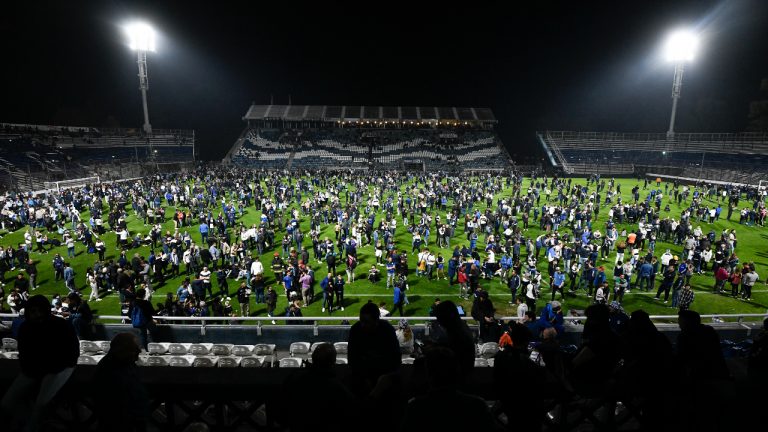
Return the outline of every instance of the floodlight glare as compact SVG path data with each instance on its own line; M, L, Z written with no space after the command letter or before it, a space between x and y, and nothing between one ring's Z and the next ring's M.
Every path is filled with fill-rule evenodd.
M667 59L674 62L693 61L699 43L698 38L695 34L689 31L676 31L669 36L665 48Z
M126 33L129 39L129 45L132 50L141 51L147 51L154 52L156 47L155 44L155 32L150 26L145 23L134 23L126 26Z

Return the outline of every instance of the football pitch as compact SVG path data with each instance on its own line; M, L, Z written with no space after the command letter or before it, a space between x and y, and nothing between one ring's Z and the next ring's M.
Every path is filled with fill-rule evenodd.
M765 282L768 259L768 234L764 227L739 224L739 209L753 205L743 197L734 211L731 221L727 221L727 200L722 203L723 209L720 219L711 224L691 217L693 228L700 226L705 235L712 230L719 237L723 229L735 229L738 241L736 251L741 263L754 262L760 279L753 289L752 299L747 301L713 293L714 279L710 264L707 272L701 275L695 274L690 281L696 296L691 308L703 314L732 314L765 313L768 306L768 286ZM383 277L375 284L368 282L367 273L376 260L373 245L358 247L359 264L356 269L356 281L345 285L345 311L321 312L322 297L319 282L327 272L326 263L311 258L309 264L315 272L315 301L302 307L303 316L354 317L366 301L385 302L388 310L393 310L393 289L386 289L386 269L378 265ZM412 252L411 236L395 211L397 222L395 247L408 252L409 288L406 294L409 302L404 309L406 317L425 316L436 297L463 305L469 315L472 301L460 299L458 283L450 287L447 280L431 280L416 275L417 261L416 252ZM55 293L65 296L67 291L63 281L55 281L52 260L57 251L66 259L67 251L65 246L54 248L46 254L31 251L30 256L37 263L39 288L30 294L43 294L49 297ZM627 313L641 308L652 315L675 315L677 310L653 298L656 293L633 289L624 296L622 304ZM265 268L265 284L274 286L278 295L276 314L283 315L288 303L281 284L270 269L274 251L281 251L280 240L286 232L284 227L275 227L276 244L266 250L260 258ZM492 279L480 279L480 286L488 292L499 316L515 316L516 307L509 304L510 294L506 285L498 276ZM69 259L76 273L76 285L87 299L90 292L85 279L86 271L99 257L95 254L88 254L83 243L76 243L76 258ZM434 222L430 227L431 232L428 247L435 255L441 254L448 263L454 246L470 245L464 230L463 216L460 214L450 248L437 248ZM679 221L682 210L690 205L692 194L680 204L673 198L671 182L661 204L660 218L669 217ZM89 303L95 314L120 315L119 295L101 290L102 301ZM633 203L631 189L640 186L640 201L644 200L656 183L649 183L647 189L643 189L643 182L636 179L617 179L616 184L622 186L620 195L625 203ZM585 309L592 301L584 290L568 293L570 282L567 278L564 311ZM183 264L181 277L166 278L165 284L154 286L153 304L164 302L167 293L175 294L184 277ZM543 277L541 295L536 307L544 306L551 297L548 281L547 260L543 249L537 266ZM152 227L143 225L128 204L128 228L132 237L139 233L145 238ZM14 232L2 232L2 247L15 247L24 242L25 227ZM605 234L609 205L601 204L598 215L592 219L592 229ZM248 226L259 223L262 212L251 205L236 220ZM119 258L114 231L108 231L102 237L107 248L106 260ZM682 255L683 246L665 242L659 237L654 256L659 257L669 248L674 255ZM303 247L312 249L309 217L302 214L300 224L304 236ZM604 261L601 257L596 264L603 265L611 287L615 250ZM529 227L523 234L526 238L535 238L541 234L538 221L531 215ZM234 294L240 282L229 278L229 289L235 314L239 315L239 306ZM18 268L5 274L5 301L13 286L13 281L19 272ZM167 211L163 231L175 231L171 216L176 208L163 203ZM320 239L334 239L334 223L321 225ZM422 190L425 186L415 178L400 190L405 198L413 191L413 185ZM499 199L510 199L512 187L505 187L493 197L492 211ZM265 304L255 304L251 295L251 316L266 316ZM201 242L196 223L179 230L187 230L197 244ZM476 243L481 259L485 257L484 235L480 234ZM148 258L150 247L127 250L129 259L135 252ZM637 223L616 224L619 231L637 229ZM346 278L344 260L339 258L336 270ZM473 211L487 209L484 200L474 203ZM434 217L439 214L444 221L447 213L436 209L428 212ZM384 217L384 210L380 208L376 216L375 227ZM531 178L524 178L522 192L531 186ZM80 219L87 224L90 216L87 211L83 211ZM542 192L538 209L548 201ZM586 180L573 178L572 184L586 184ZM570 227L561 227L560 234L571 233ZM525 247L521 247L521 262L526 258ZM382 196L382 204L391 193L388 189ZM712 206L715 201L708 197L703 203ZM340 196L342 206L347 205L343 191ZM55 232L49 232L49 238L62 238ZM549 202L554 204L557 194L554 190ZM222 208L211 208L215 218ZM218 287L214 277L212 282L214 293ZM656 289L662 280L659 274L656 279ZM289 208L298 207L295 198ZM105 216L108 211L106 204L102 203ZM600 194L604 202L606 194L604 189ZM468 178L467 185L478 180ZM589 188L590 192L596 188L593 182ZM666 183L662 183L660 189L664 192ZM523 225L518 214L519 227ZM448 210L453 205L449 199ZM231 231L231 238L238 234ZM668 203L670 210L664 211Z

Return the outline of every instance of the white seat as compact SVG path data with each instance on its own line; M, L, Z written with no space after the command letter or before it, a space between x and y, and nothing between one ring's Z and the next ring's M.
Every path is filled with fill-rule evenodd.
M227 356L231 355L233 346L235 346L232 344L214 344L211 349L211 354L221 356Z
M240 363L240 366L246 368L255 368L262 367L264 361L264 357L257 357L252 356L248 357L243 357Z
M242 357L227 356L223 356L218 358L218 367L223 368L232 368L239 367L241 363Z
M80 365L93 365L93 366L97 365L100 360L105 356L101 355L81 355L78 357L77 364Z
M488 363L489 368L490 367L494 367L495 362L495 358L489 358L491 359L487 359Z
M294 357L298 355L305 356L305 357L309 354L311 345L307 342L295 342L290 345L289 351L291 356Z
M18 343L16 339L10 338L2 338L2 350L7 352L8 351L17 351L18 349Z
M193 367L216 367L218 359L218 357L214 356L196 356L193 362Z
M210 354L213 344L211 343L199 343L190 345L189 352L190 354L198 356L202 356Z
M101 350L100 346L96 343L92 341L84 340L79 341L80 351L83 354L96 353L100 351Z
M482 357L486 359L493 358L499 351L499 347L497 343L493 342L486 342L479 346L478 350L478 354Z
M254 347L253 345L235 345L232 349L232 355L243 357L246 357L252 355Z
M146 360L146 365L151 367L158 366L168 366L169 364L169 358L165 356L149 356Z
M171 356L169 360L169 365L172 367L191 367L196 357L189 355L179 355L177 356Z
M148 353L153 354L161 355L167 353L170 345L170 343L156 343L152 342L154 343L148 343Z
M345 357L337 357L336 360L336 364L348 364L348 359Z
M111 345L111 341L106 340L108 341L95 341L96 344L100 346L100 351L105 353L109 352Z
M401 359L401 363L405 365L410 365L414 364L415 359L411 357L406 357Z
M311 344L310 349L310 353L309 351L310 356L316 350L318 346L325 344L329 344L329 342L315 342Z
M475 358L474 365L474 367L488 367L489 365L488 360L484 358Z
M276 344L258 344L254 346L253 354L259 356L269 356L270 366L274 367L277 356L276 349Z
M346 357L348 353L348 342L337 342L333 344L336 350L337 356L341 356Z
M171 343L168 348L168 352L173 355L181 356L185 355L189 353L189 349L192 344L188 343Z
M299 358L293 357L285 357L287 358L280 359L279 366L279 367L288 368L299 368L302 366L303 360Z

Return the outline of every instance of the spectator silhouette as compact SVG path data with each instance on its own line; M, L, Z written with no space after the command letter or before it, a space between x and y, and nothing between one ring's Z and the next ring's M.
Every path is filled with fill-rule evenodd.
M587 398L606 394L606 387L618 363L622 350L620 337L610 328L608 307L602 304L596 304L588 307L585 312L586 319L582 335L582 345L573 360L573 370L571 376L571 381L576 391Z
M425 350L425 367L428 389L426 395L418 396L408 403L402 421L400 430L419 432L430 430L469 430L490 431L499 430L484 400L478 397L464 393L458 390L460 365L459 359L451 349L443 346L432 346Z
M336 376L336 350L332 344L320 344L312 354L312 362L309 368L301 369L287 378L284 387L285 395L283 400L288 400L293 392L300 388L303 399L307 401L327 401L327 403L306 403L301 409L301 416L291 412L293 406L279 405L280 414L279 418L287 418L287 424L292 432L309 431L316 431L320 423L327 430L340 430L347 429L348 425L356 423L352 417L358 411L355 405L355 398L347 388ZM345 416L329 415L328 404L339 408L343 407Z
M359 315L361 319L350 328L348 343L348 357L350 369L355 383L355 393L368 394L381 376L397 371L401 361L400 347L393 326L386 321L380 319L378 307L374 303L370 302L362 306Z
M474 336L465 322L461 319L456 304L449 300L440 303L434 306L434 311L437 323L433 337L433 341L437 344L450 349L455 353L459 366L459 372L464 378L473 370L475 354Z
M95 413L98 419L98 429L102 431L144 431L149 414L149 396L140 379L136 364L140 351L139 343L135 335L130 333L119 333L112 339L108 353L98 364L92 383Z
M53 316L47 299L40 294L29 299L25 308L25 321L20 325L18 342L20 374L6 392L0 404L0 416L9 431L24 430L34 431L39 429L41 417L46 406L66 383L74 370L79 356L79 343L73 327L65 320Z
M530 360L528 349L528 345L531 339L531 333L527 327L517 322L509 325L508 333L512 344L496 354L494 362L493 376L494 392L497 398L501 403L501 408L508 420L508 429L523 430L533 430L540 429L546 410L544 405L545 391L547 376L545 369L537 365Z

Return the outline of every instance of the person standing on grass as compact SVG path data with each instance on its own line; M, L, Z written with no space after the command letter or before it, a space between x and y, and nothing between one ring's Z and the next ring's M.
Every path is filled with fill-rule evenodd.
M678 302L678 307L680 311L688 310L693 302L695 297L695 294L691 288L690 284L685 284L679 295Z
M237 299L240 305L240 316L247 317L245 316L250 316L250 298L251 290L247 286L245 282L241 282L240 286L237 291Z
M753 262L749 264L745 264L745 267L749 265L749 269L747 273L743 275L742 280L743 287L742 288L742 299L747 301L751 300L752 289L755 284L759 279L759 276L755 270Z
M404 317L403 307L405 300L405 295L401 288L400 284L395 284L394 288L393 303L393 309L390 315L394 316L395 311L399 311L400 315Z

